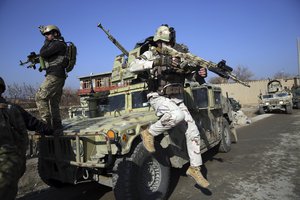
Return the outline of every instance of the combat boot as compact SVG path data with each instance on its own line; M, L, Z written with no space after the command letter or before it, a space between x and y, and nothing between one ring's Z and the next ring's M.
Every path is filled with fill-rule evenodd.
M143 144L147 151L151 153L155 152L154 143L154 136L152 135L151 134L148 130L149 129L146 129L141 132L141 137L143 141Z
M200 170L200 167L196 167L190 166L187 171L186 174L194 179L198 185L204 188L207 188L209 186L209 182L204 178Z

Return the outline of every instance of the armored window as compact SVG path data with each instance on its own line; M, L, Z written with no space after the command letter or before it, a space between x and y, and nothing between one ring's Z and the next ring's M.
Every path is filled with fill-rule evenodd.
M284 97L288 96L288 93L278 93L277 96L280 97Z
M197 108L204 108L208 107L208 93L207 88L198 88L200 89L196 89L192 91L193 93L194 98L194 102Z
M112 96L108 98L108 111L123 110L125 107L125 95L123 94L120 95Z
M146 91L140 91L136 92L133 92L132 95L132 108L139 108L148 106L147 94Z
M267 95L263 95L262 98L265 99L273 98L273 95L271 94Z
M221 105L221 92L219 91L214 91L214 97L215 105Z

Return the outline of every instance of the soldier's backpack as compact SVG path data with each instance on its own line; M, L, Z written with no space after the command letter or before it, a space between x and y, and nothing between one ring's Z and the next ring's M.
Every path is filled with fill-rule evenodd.
M68 64L66 68L66 72L68 72L72 71L76 63L77 49L77 48L74 43L70 42L66 42L67 46L66 59L67 57L68 63Z

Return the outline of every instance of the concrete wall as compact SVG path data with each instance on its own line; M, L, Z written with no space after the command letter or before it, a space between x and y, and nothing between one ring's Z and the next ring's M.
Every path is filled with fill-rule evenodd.
M258 97L260 93L264 94L267 90L267 84L270 80L260 80L256 81L252 81L248 82L251 87L249 88L242 85L238 83L232 83L218 84L222 89L223 96L224 94L225 96L227 91L228 92L228 96L234 98L240 102L241 104L258 105ZM281 83L284 89L284 87L286 87L290 89L294 83L294 79L278 79Z

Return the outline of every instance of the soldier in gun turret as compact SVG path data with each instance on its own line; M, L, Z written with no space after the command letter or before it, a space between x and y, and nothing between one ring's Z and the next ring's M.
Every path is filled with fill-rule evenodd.
M55 129L61 129L62 125L59 107L60 102L66 78L67 77L65 68L67 67L68 62L66 56L67 45L64 40L58 27L53 25L46 26L40 26L40 32L45 38L44 44L40 50L40 56L44 59L46 72L45 79L35 96L37 107L38 108L42 119L50 125Z
M186 124L186 133L185 131L188 153L190 160L190 166L186 173L190 176L202 187L207 188L209 185L208 181L204 178L200 170L200 166L202 165L202 159L200 149L200 133L192 117L183 101L183 88L186 75L181 69L182 67L179 59L168 55L164 55L159 52L160 47L163 45L168 45L172 47L175 45L175 32L174 28L167 25L162 25L157 30L153 39L157 46L157 48L152 48L130 63L130 71L136 73L148 71L149 76L147 80L148 84L149 92L147 96L151 105L155 110L159 120L141 133L142 140L145 147L149 152L155 152L154 143L154 137L163 133L180 124ZM200 77L206 77L206 69L201 69L197 72Z

